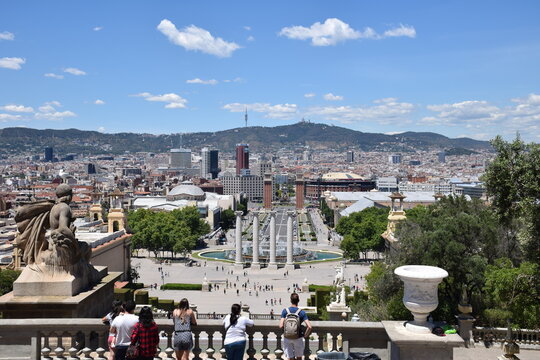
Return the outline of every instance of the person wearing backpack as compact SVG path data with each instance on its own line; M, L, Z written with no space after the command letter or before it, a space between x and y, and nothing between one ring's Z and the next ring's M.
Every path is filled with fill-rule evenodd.
M296 293L292 293L290 297L291 305L283 310L281 314L280 327L283 331L284 340L283 341L284 354L287 359L292 360L301 360L303 356L305 344L304 339L309 337L312 330L312 327L306 313L298 307L299 301L299 295ZM305 332L303 328L305 325Z

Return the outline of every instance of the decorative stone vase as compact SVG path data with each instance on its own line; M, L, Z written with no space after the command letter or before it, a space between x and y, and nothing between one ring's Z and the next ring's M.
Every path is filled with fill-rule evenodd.
M418 333L430 333L434 325L428 322L427 318L430 312L434 311L438 305L438 285L444 278L448 276L448 272L441 268L431 266L415 265L407 265L396 268L394 272L404 283L404 293L403 302L405 306L414 315L414 321L406 323L406 328L411 331Z

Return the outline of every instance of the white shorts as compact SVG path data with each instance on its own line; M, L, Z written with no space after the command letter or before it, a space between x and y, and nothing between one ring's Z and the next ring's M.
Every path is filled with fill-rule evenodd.
M305 338L301 337L297 339L291 339L283 338L283 345L284 355L286 359L290 359L299 358L303 357L305 344L304 343L304 339Z

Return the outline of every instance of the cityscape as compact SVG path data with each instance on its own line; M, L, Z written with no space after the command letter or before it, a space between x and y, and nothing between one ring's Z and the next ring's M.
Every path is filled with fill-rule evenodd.
M112 3L24 1L0 5L0 267L0 360L33 359L302 359L311 360L535 359L540 352L540 73L535 71L540 53L538 4L530 0L518 5L486 2L443 4L415 1L410 8L396 0L383 3L239 2L161 3L120 1ZM462 28L449 28L451 18Z

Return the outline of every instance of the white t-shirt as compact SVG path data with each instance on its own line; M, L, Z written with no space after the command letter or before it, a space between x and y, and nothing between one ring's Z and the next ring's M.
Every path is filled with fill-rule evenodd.
M116 330L116 346L129 346L131 343L131 335L133 331L134 327L139 320L138 316L133 314L125 313L127 314L117 316L112 322L111 327L114 327Z
M225 317L223 321L225 328L230 327L227 331L225 336L224 345L225 345L240 341L246 341L246 335L245 331L247 326L253 326L254 324L253 320L250 319L243 316L239 317L234 325L229 327L230 322L230 314Z

